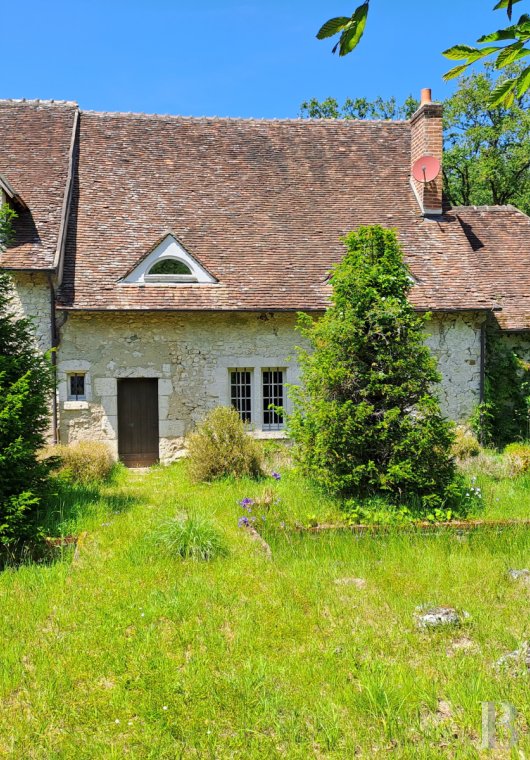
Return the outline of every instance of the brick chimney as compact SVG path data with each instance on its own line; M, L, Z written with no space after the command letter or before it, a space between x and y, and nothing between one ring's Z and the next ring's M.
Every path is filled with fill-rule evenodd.
M443 154L443 125L442 121L443 111L442 104L432 102L431 90L426 88L421 90L421 100L419 108L410 119L411 129L411 167L422 155L435 156L442 164ZM425 216L438 215L442 213L443 197L443 182L442 171L433 181L426 183L417 182L411 175L411 182L422 212Z

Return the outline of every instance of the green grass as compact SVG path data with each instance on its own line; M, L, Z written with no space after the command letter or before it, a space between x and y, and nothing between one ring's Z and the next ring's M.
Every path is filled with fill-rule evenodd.
M499 673L493 663L530 636L530 588L506 578L509 567L530 567L530 531L523 528L475 533L471 536L398 534L358 537L345 532L314 535L265 530L274 555L271 563L238 524L240 498L259 496L267 485L277 490L285 516L305 521L310 513L325 521L339 519L337 503L315 492L303 479L283 470L281 482L226 481L212 485L190 486L183 462L142 475L122 470L104 487L61 488L47 526L52 534L88 532L74 563L71 548L55 563L6 569L0 576L2 643L0 650L0 757L48 760L58 758L301 758L464 758L487 757L480 750L481 701L511 702L519 709L520 750L530 753L530 676L522 673ZM185 512L207 518L216 528L230 553L208 562L181 559L157 545L156 535L167 521ZM495 481L485 478L481 484L488 497L484 516L530 516L529 480ZM460 629L419 632L412 621L416 606L426 603L445 604L466 610L471 616ZM349 576L367 580L364 588L334 583ZM439 699L450 703L452 715L445 720L437 711Z

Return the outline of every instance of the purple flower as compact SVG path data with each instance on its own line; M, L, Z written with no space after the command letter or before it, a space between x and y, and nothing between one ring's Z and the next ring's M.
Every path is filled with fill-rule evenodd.
M250 498L245 498L239 502L239 505L248 510L249 511L251 511L251 507L254 503L254 500Z
M279 481L281 478L281 477L280 473L276 472L272 472L272 476L275 480Z
M243 516L239 518L238 523L238 527L248 527L249 523L249 519L245 516Z

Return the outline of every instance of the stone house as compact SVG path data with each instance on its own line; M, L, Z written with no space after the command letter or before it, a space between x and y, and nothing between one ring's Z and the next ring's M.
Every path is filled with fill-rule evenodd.
M410 121L252 120L86 112L69 102L37 101L0 101L0 193L18 212L15 243L0 255L0 263L15 280L14 308L34 318L38 343L43 350L54 349L59 391L53 405L53 435L63 443L86 439L106 442L129 465L171 460L182 448L184 435L213 405L233 403L257 437L283 436L281 419L268 408L270 403L289 405L285 385L298 382L296 312L323 313L330 297L329 270L342 256L341 236L361 224L379 224L397 229L414 283L410 298L418 310L431 313L427 341L437 356L443 377L441 400L446 414L457 420L467 419L483 395L485 320L494 318L510 340L530 355L530 220L513 207L449 208L443 200L441 174L427 184L412 179L410 166L422 155L442 158L442 109L424 90L422 104Z

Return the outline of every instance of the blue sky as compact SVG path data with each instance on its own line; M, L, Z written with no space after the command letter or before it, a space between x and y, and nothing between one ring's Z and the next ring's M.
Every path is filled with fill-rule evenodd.
M28 0L24 3L5 3L2 12L2 71L0 98L49 98L75 100L85 109L203 115L271 117L296 117L302 100L331 95L338 98L417 95L421 87L431 86L435 97L441 100L453 87L442 82L441 75L450 65L439 53L456 42L473 43L479 35L505 25L505 12L492 12L493 0L373 0L366 34L358 50L343 59L331 55L332 41L317 42L314 34L328 17L351 14L361 0L198 0L194 2L174 0L80 0L56 1Z

